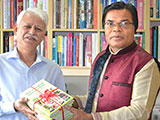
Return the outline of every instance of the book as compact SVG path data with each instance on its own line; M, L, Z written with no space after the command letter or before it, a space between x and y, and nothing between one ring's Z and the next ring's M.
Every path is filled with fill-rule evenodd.
M142 0L137 0L137 8L139 21L138 22L138 29L140 30L144 29L144 1Z
M96 29L98 28L98 6L97 8L98 1L97 0L93 0L93 28Z
M79 28L81 29L86 28L86 21L85 8L85 0L79 0Z
M73 41L72 34L73 33L69 32L67 34L67 66L72 66L72 60L73 62L72 58L72 54L73 50L72 49L73 45Z
M23 9L23 0L17 0L17 17L19 14Z
M20 97L25 97L29 99L27 103L27 104L33 111L37 112L37 117L46 120L63 120L70 120L73 115L71 112L64 108L64 104L65 105L71 106L73 102L73 97L60 89L51 84L43 79L42 79L29 88L25 90L25 91L20 94Z
M92 8L93 4L93 1L91 0L87 0L86 3L86 28L89 29L93 28L93 6Z
M76 36L76 66L79 66L79 36Z
M87 44L86 49L87 49L86 52L87 50L86 57L86 66L89 66L90 67L92 63L92 37L93 36L89 35L87 37L86 46Z

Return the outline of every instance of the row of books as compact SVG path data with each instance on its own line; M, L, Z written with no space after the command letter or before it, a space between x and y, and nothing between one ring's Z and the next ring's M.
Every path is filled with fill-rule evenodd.
M154 26L150 28L150 50L153 57L158 59L160 62L160 26Z
M55 35L54 39L53 37L53 52L52 50L53 57L53 61L54 61L61 66L91 66L92 62L97 54L98 54L99 48L98 49L97 33L78 33L66 32L66 33L58 35Z
M53 0L53 28L59 28L64 29L69 28L67 29L86 28L97 28L97 26L97 15L95 19L93 16L98 13L97 8L97 0ZM96 7L96 12L95 10ZM96 23L96 24L92 24L95 23Z
M150 0L150 17L155 18L160 18L160 11L159 13L160 7L160 0Z
M19 14L22 10L26 10L27 8L31 8L36 7L40 8L46 11L47 11L48 7L48 0L3 0L3 8L1 8L0 9L1 10L3 9L3 13L2 14L4 15L1 15L1 11L0 14L0 18L1 17L3 16L2 21L3 19L3 26L1 26L5 29L13 28L14 25L17 20L17 15L19 15ZM1 5L2 1L1 3L0 1L0 7Z
M91 66L91 65L97 54L101 51L106 49L107 45L107 44L104 33L100 33L100 40L98 43L97 38L97 33L90 33L68 32L55 32L54 34L52 48L52 57L53 61L61 66ZM5 52L12 51L16 46L16 39L12 32L6 32L4 33L3 46L3 52ZM48 57L48 36L45 36L44 40L41 43L37 48L39 54L45 57ZM136 33L134 38L137 44L138 44L142 47L145 48L145 46L144 33Z

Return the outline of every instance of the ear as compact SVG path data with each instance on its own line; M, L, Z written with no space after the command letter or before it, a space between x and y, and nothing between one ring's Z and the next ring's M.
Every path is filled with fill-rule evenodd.
M16 35L18 27L17 24L14 24L13 29L14 35Z

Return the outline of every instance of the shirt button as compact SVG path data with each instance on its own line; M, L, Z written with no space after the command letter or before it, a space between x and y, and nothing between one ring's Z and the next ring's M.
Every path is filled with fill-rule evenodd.
M101 94L99 94L100 97L104 97L103 96L102 92Z
M112 58L110 62L113 63L114 61Z
M105 77L103 78L107 80L108 78L108 76L103 76Z

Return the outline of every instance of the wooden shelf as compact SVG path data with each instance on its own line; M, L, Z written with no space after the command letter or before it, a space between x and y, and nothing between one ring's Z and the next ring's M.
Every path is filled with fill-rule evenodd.
M160 18L150 18L151 23L152 21L155 22L160 22Z
M99 30L95 29L52 29L52 31L57 32L97 32Z
M64 67L61 66L60 68L62 69L63 75L68 76L89 76L91 67L82 67L72 66L68 67L70 66Z

